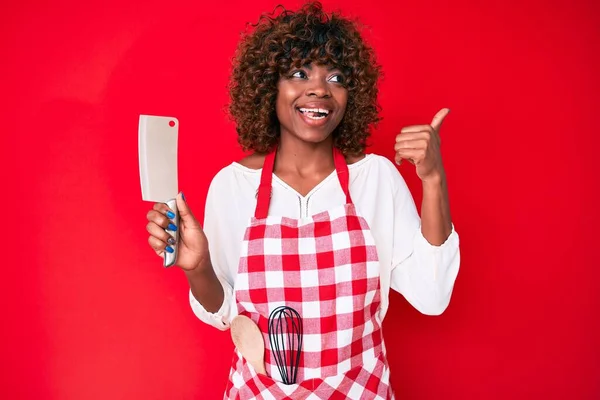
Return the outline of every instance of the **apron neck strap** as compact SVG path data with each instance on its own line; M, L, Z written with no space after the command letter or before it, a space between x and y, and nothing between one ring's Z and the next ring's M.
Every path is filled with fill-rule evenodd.
M277 147L274 150L266 155L261 175L261 179L257 195L257 203L255 213L255 218L262 219L267 217L271 197L272 185L272 178L274 167L275 156L277 151ZM342 189L346 196L346 204L352 204L352 202L349 191L349 170L345 158L339 149L335 147L333 148L334 162L338 179Z
M333 151L334 153L334 161L338 179L340 183L342 189L346 197L346 204L352 204L352 200L349 191L349 171L345 157L342 153L338 148L334 147Z

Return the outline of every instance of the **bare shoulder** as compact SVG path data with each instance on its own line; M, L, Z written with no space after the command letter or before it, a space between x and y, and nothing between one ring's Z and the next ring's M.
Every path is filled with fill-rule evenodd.
M254 154L249 155L238 161L239 164L247 168L257 170L262 168L263 166L266 155L264 154L252 153Z

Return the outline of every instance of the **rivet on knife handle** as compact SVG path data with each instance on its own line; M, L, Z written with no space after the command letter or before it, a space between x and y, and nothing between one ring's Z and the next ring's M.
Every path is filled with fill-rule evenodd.
M173 237L175 241L175 244L170 246L175 250L171 253L164 251L164 267L166 268L172 266L176 264L179 245L179 232L180 228L179 223L179 213L177 207L176 199L171 199L165 203L173 212L176 217L172 218L173 224L178 228L174 231L172 231L167 229L167 233Z

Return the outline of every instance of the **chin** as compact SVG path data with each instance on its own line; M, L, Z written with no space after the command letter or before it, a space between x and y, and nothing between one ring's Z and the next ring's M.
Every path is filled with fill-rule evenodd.
M328 139L331 134L331 133L326 132L310 131L303 131L305 132L301 132L296 136L303 141L316 144L320 143Z
M310 137L301 137L302 140L308 143L315 144L319 144L325 141L329 137L327 136L312 136Z

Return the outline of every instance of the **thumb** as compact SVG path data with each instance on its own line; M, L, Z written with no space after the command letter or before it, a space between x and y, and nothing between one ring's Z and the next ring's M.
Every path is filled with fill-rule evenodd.
M438 131L447 115L448 115L450 111L451 110L447 108L443 108L435 115L431 123L431 126L437 131Z
M176 200L177 206L180 217L181 220L185 222L191 222L191 220L195 220L195 218L185 199L183 195L183 192L181 192L177 195Z

